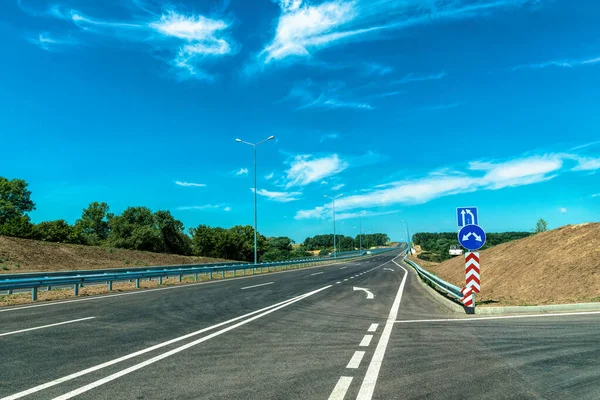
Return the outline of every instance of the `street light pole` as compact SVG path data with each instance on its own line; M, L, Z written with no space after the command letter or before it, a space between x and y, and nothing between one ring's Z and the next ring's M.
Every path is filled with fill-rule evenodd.
M332 208L333 212L333 230L334 238L333 236L334 242L333 240L334 250L334 258L337 258L336 243L336 232L335 213L335 200L340 197L343 196L343 193L331 198L330 196L324 195L324 197L333 199L332 200L332 204L333 204Z
M362 251L362 219L360 215L359 217L359 241L360 245L359 249L361 253Z
M266 139L260 142L256 143L256 144L244 141L238 138L236 141L237 142L253 146L254 154L254 264L257 265L257 165L256 161L257 157L257 149L256 151L257 146L270 140L274 139L274 136L271 136Z

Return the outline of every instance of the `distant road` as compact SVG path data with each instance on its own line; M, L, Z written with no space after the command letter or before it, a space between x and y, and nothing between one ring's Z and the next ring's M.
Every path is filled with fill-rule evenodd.
M600 314L566 315L557 317L490 319L453 313L431 298L418 283L414 272L402 263L397 250L387 254L314 268L89 298L0 309L0 351L2 359L0 390L1 399L65 399L74 397L84 399L438 399L467 398L600 399Z

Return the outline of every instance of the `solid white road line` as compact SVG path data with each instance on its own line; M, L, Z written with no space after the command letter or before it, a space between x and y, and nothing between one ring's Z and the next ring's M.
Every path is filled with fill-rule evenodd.
M310 274L310 276L319 275L319 274L323 274L325 272L318 272L316 273Z
M348 389L353 379L352 377L346 377L342 376L334 388L333 391L328 399L329 400L343 400Z
M54 398L53 400L66 400L79 395L128 374L166 358L218 336L281 309L331 287L330 285L324 287L305 294L298 298L259 314L218 331L157 356L113 374L86 385L62 395Z
M393 327L396 320L403 292L406 282L408 274L408 271L400 265L396 263L394 258L392 261L397 265L404 270L405 273L387 319L386 323L379 341L366 373L358 394L357 400L368 400L372 399L376 383Z
M419 323L442 322L466 322L486 320L514 319L523 318L533 318L556 317L563 317L574 316L591 315L600 314L600 311L590 311L586 312L580 312L558 313L536 314L502 316L480 317L467 318L455 319L435 319L413 320L400 320L394 321L397 323Z
M372 323L368 329L368 332L375 332L377 329L379 324L377 323Z
M355 351L355 352L351 359L346 368L350 369L354 369L358 368L365 354L365 351Z
M295 297L234 318L217 324L170 340L138 351L86 369L63 377L34 387L18 393L5 397L0 400L14 400L59 384L85 375L138 356L172 344L201 334L239 320L262 312L302 297L303 295Z
M359 345L361 347L367 347L369 346L371 341L373 337L373 335L365 335Z
M92 319L97 318L95 317L85 317L87 318L83 318L67 321L41 326L13 331L12 332L0 333L0 337L25 332L42 329L61 325L73 323Z
M272 284L275 282L269 282L267 283L260 284L244 287L242 287L241 290L242 290L258 287Z

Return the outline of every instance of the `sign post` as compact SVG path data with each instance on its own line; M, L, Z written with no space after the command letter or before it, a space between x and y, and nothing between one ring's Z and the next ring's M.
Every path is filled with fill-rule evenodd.
M481 292L480 263L480 258L477 250L484 246L486 239L485 231L479 226L478 213L477 207L459 207L457 210L457 223L459 228L458 235L458 242L468 251L465 255L465 268L466 286L460 291L464 296L460 299L465 307L472 308L474 314L475 306L475 294Z

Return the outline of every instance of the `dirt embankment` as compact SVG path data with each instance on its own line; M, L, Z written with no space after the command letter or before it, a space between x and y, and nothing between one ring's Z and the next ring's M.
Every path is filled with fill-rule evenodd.
M477 297L477 303L482 302L492 305L534 305L600 301L600 223L588 223L577 225L569 225L522 239L502 244L480 252L482 291ZM464 257L460 256L439 264L433 263L426 263L421 260L414 258L417 263L438 276L460 287L465 286Z
M194 257L130 250L118 249L95 246L88 246L54 243L0 236L0 274L24 272L69 270L80 269L124 268L128 267L143 266L211 263L211 262L229 261L202 257Z

